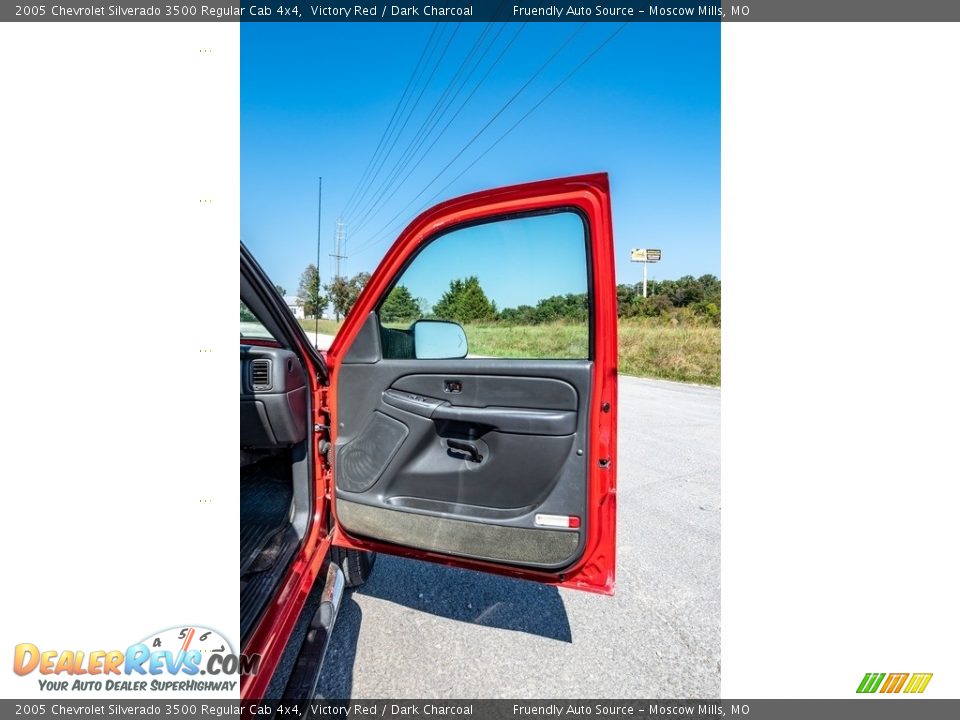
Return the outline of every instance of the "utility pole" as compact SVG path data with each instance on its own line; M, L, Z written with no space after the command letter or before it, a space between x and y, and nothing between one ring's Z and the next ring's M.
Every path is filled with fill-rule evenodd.
M345 224L338 218L337 223L335 241L335 251L329 255L334 258L336 262L336 278L341 277L341 261L348 259L345 253L346 245L346 237Z
M316 266L317 274L317 297L319 300L320 288L320 275L321 239L321 211L322 189L322 176L318 178L318 215L317 238L317 262ZM318 302L315 308L315 334L314 343L316 346L319 330L319 321L321 310Z

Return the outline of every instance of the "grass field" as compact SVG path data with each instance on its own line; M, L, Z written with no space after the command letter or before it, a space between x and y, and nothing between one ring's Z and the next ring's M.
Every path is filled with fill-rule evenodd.
M714 385L720 385L720 328L710 325L688 324L673 325L656 320L620 320L619 329L619 371L624 374ZM465 329L471 354L499 357L580 358L587 356L587 337L584 325L552 323L543 325L507 326L494 324L467 325ZM320 320L320 333L334 335L339 327L339 322ZM314 320L304 320L300 322L309 333L314 331Z
M708 325L656 325L626 320L619 323L619 371L624 374L667 379L713 385L720 385L721 378L720 359L720 327Z
M298 321L303 329L309 333L313 333L318 330L320 334L336 335L342 323L334 320L320 319L319 322L313 319L299 319Z
M720 328L706 325L667 325L635 320L621 320L619 326L619 371L624 374L714 385L720 385ZM527 326L466 326L470 353L500 357L586 358L588 341L585 327L577 325L553 323Z

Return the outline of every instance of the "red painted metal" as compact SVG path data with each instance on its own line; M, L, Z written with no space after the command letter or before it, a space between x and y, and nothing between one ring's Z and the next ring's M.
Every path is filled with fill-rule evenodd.
M313 442L314 465L317 469L314 491L316 505L303 543L276 593L244 647L243 652L262 656L259 674L241 677L240 698L247 701L263 698L332 543L344 547L372 550L611 595L614 587L616 482L617 324L613 243L607 175L597 174L525 184L464 196L446 202L418 216L402 234L378 267L325 357L331 378L329 389L320 385L314 368L309 374L313 393L315 423L330 426L331 442L336 440L336 381L339 362L356 336L366 315L373 309L411 254L438 232L473 220L560 207L579 209L590 226L594 301L593 337L594 343L593 393L589 410L591 433L588 451L589 475L587 526L588 534L584 555L577 564L560 575L516 568L351 538L337 524L332 534L327 532L333 484L332 473ZM270 341L244 339L248 344L273 345ZM301 356L310 359L301 347Z
M263 699L273 675L279 664L306 601L317 579L330 549L332 536L329 530L329 496L330 474L316 442L311 442L313 449L313 462L316 469L313 491L314 510L303 541L276 593L264 610L260 619L243 648L246 655L260 654L261 660L258 674L240 677L240 698L246 701ZM313 409L314 423L327 424L326 388L320 385L316 368L311 367L308 375L314 400ZM309 365L310 355L300 346L299 354Z
M280 343L272 339L258 338L240 337L240 345L249 345L253 346L279 348L282 347Z
M338 401L349 403L349 398L338 399L336 390L340 362L356 337L366 317L375 308L411 255L438 233L472 221L554 208L575 208L585 216L590 230L592 285L594 298L593 329L594 362L589 413L591 431L588 452L588 510L586 519L587 541L582 559L562 573L549 573L442 555L351 537L336 522L333 538L334 545L405 556L604 594L613 593L615 574L617 366L617 310L613 238L607 174L593 174L525 184L472 194L447 201L421 214L403 232L377 268L330 347L326 359L330 374L331 441L335 443Z

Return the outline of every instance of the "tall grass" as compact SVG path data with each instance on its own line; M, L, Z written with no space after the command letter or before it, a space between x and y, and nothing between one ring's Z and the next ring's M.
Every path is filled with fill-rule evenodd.
M619 356L619 372L624 374L714 385L720 385L720 328L713 325L659 318L620 319L618 334ZM585 324L558 322L538 325L469 324L465 327L470 354L506 358L550 358L555 359L586 358L588 353L588 338ZM340 324L330 320L320 320L320 333L336 334ZM314 331L314 319L299 321L309 333Z
M538 325L521 325L515 326L495 324L465 326L470 354L496 357L561 359L570 358L586 358L588 353L588 338L586 325L559 323Z
M641 321L621 320L619 327L619 372L626 374L713 385L719 385L721 377L720 358L720 328L712 325L678 325L645 323Z
M619 373L714 385L720 385L720 328L707 324L673 324L655 319L620 320L618 332ZM471 354L520 358L586 358L589 351L586 325L561 323L528 326L470 325L465 327Z
M336 335L343 323L334 320L324 319L316 320L312 318L298 319L299 323L304 330L309 333L313 333L318 329L320 334Z

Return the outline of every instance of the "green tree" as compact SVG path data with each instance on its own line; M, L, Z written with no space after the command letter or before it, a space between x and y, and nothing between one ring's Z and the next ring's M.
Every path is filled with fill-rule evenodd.
M693 276L688 275L682 277L675 281L666 281L672 283L666 293L675 307L683 307L695 304L703 300L704 294L703 288Z
M564 321L585 322L588 315L588 308L587 295L583 293L551 296L540 300L535 307L527 305L521 305L515 308L506 308L498 313L498 318L502 323L517 325L539 324L556 321Z
M348 279L339 275L324 287L337 320L341 319L349 313L361 292L369 280L370 274L365 272L361 272Z
M327 303L327 299L321 294L320 277L316 265L310 263L301 275L297 295L303 303L305 316L318 317Z
M419 318L421 314L419 305L406 286L398 285L393 288L384 302L380 311L381 319L386 322L406 322Z
M284 287L280 285L275 283L274 286L278 293L283 297L287 296L287 292Z
M618 317L627 317L635 313L634 307L637 296L637 290L635 285L618 284L616 289L618 309Z
M449 288L434 307L433 311L435 316L440 319L453 320L462 324L480 320L490 320L495 318L497 313L495 305L488 299L475 275L464 279L458 279L451 282Z

